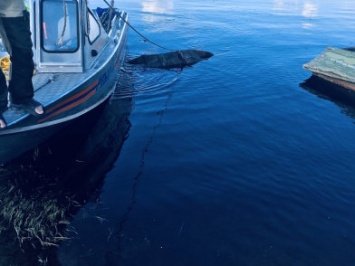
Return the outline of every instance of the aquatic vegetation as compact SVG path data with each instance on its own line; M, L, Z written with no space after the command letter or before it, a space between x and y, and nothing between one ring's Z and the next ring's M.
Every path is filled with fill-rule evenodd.
M74 229L69 226L70 212L74 209L78 209L81 205L76 201L68 196L60 197L51 191L43 193L44 187L32 188L28 190L10 184L0 189L0 234L2 230L14 230L18 239L20 245L29 240L34 247L37 241L41 246L56 246L62 241L68 239L67 234Z

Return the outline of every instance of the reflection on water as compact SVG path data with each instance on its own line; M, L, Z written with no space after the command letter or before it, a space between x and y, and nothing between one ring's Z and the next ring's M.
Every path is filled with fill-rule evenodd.
M142 20L147 23L155 23L163 21L165 21L164 17L157 16L157 14L173 14L174 6L174 4L172 0L163 0L161 1L154 0L150 1L142 1L142 12L146 12L142 14Z
M274 0L273 3L273 10L278 12L276 13L291 14L299 14L303 16L303 17L310 18L314 17L318 15L318 4L315 3L311 1L305 1L285 0Z
M290 15L300 15L305 18L308 19L314 18L318 16L318 12L319 8L318 4L311 1L305 1L283 0L274 0L273 5L273 11L277 13L275 14ZM302 28L307 29L313 28L315 24L311 23L309 20L305 22L302 22Z
M335 84L329 82L316 76L313 75L308 79L299 85L299 86L320 98L325 99L332 102L337 105L340 109L342 113L352 118L355 118L355 92Z
M318 8L316 4L308 2L304 3L302 11L302 16L308 18L316 17L318 14Z
M174 4L172 0L163 0L159 1L155 0L150 0L152 1L142 1L142 11L145 12L159 13L163 14L167 14L172 12L174 8Z
M316 4L308 2L307 2L305 3L304 3L302 11L302 16L306 18L313 18L317 16L318 14L318 7ZM314 27L314 24L310 23L310 21L306 21L308 22L303 22L302 27L305 29L309 29Z
M75 229L70 226L71 220L81 207L90 202L95 201L99 194L105 174L110 168L116 158L125 139L130 125L128 118L132 108L132 98L121 98L113 97L106 105L75 123L32 151L0 169L0 202L1 206L0 217L0 265L59 265L57 257L57 248L62 242L75 235ZM127 85L129 79L122 77L121 82L118 87Z

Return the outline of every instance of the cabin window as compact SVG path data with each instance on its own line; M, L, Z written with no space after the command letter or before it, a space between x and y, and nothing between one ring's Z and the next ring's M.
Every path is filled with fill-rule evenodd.
M89 41L91 44L99 37L100 33L100 27L98 22L91 12L88 12L88 35Z
M78 21L77 2L74 0L67 0L63 1L53 0L42 0L41 26L41 44L43 49L48 52L75 52L78 48L79 42L78 25Z

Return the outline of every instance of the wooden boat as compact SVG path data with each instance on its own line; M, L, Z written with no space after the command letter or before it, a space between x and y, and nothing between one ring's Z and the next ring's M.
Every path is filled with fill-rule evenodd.
M355 91L355 49L353 48L340 49L338 48L328 47L322 54L311 61L303 65L304 68L310 71L315 75L327 81L353 91Z
M118 80L118 73L125 57L128 26L126 22L128 18L127 13L106 5L102 8L89 8L86 0L29 0L32 37L34 45L34 60L36 67L33 82L35 90L35 99L43 104L46 111L43 116L37 117L11 107L3 113L8 125L5 129L0 130L0 163L6 162L41 143L60 129L101 105L105 103L112 93Z

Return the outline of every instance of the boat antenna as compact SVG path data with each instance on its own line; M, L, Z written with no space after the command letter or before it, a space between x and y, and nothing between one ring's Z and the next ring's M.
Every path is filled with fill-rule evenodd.
M118 13L116 14L133 30L140 36L144 39L144 41L148 42L156 46L169 51L175 51L175 50L164 47L152 41L147 38L137 30L126 20ZM112 11L114 10L114 6L107 2L107 0L103 0L109 7L111 10ZM112 0L111 3L113 2Z

